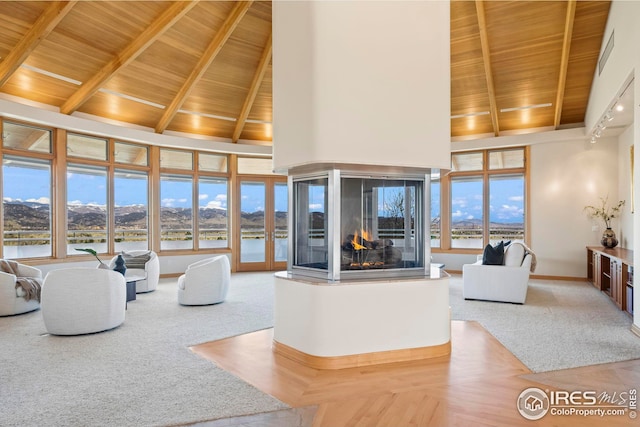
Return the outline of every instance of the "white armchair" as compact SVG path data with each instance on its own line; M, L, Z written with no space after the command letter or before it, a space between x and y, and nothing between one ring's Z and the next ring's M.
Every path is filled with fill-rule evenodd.
M46 329L50 334L59 335L75 335L99 332L115 328L124 322L125 318L126 298L126 285L124 277L120 273L107 269L79 267L75 268L66 268L50 271L46 276L42 285L41 300L41 310Z
M146 278L136 281L136 293L144 293L156 290L159 280L160 273L159 260L156 252L145 250L134 250L127 252L121 252L125 261L126 270L125 277L129 277L133 276ZM115 266L115 262L118 256L114 256L111 260L109 265L112 270Z
M42 272L37 268L18 263L17 266L17 275L0 271L0 316L5 316L26 313L40 308L40 302L38 298L29 299L24 289L20 286L16 287L17 277L28 277L42 280Z
M526 297L533 256L522 243L515 242L507 246L504 255L504 265L483 265L481 260L473 264L463 264L463 293L464 299L469 299L506 302L524 304Z
M219 303L224 301L228 291L230 280L230 264L227 256L223 255L210 258L208 258L189 265L186 270L185 274L181 275L178 280L178 302L182 305L207 305Z

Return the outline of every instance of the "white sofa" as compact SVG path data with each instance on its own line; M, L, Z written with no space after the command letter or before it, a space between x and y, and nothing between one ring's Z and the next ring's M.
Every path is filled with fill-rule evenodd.
M108 269L76 267L78 268L66 268L50 271L46 276L42 285L41 300L41 310L46 330L51 334L58 335L75 335L99 332L115 328L123 323L125 319L126 297L126 283L122 274Z
M37 268L18 263L17 275L3 272L0 271L0 316L5 316L26 313L40 308L40 301L37 299L26 299L26 293L21 286L16 286L17 277L30 277L42 280L42 272Z
M533 256L522 243L515 242L507 246L504 255L504 265L483 265L481 259L474 264L463 264L463 293L464 299L468 299L505 302L524 304L526 298Z
M207 305L219 303L224 301L228 291L230 280L230 264L227 256L222 255L211 258L208 258L189 265L184 274L179 277L178 282L178 302L182 305Z
M134 250L122 253L125 262L126 269L125 277L145 277L144 279L136 281L136 293L144 293L156 290L159 281L160 273L159 260L156 252L145 250ZM109 266L112 270L115 266L117 255L111 259ZM149 258L146 262L140 265L139 259Z

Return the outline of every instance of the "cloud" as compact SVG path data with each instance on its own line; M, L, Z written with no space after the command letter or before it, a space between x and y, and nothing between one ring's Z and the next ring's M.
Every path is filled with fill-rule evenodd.
M206 208L226 209L226 205L223 204L223 202L216 200L210 200L205 207Z
M509 201L516 202L522 202L524 200L524 196L520 196L522 195L518 196L512 196L508 198Z
M458 211L452 212L451 216L453 217L451 218L461 218L463 214L460 210L456 210Z
M25 200L28 202L33 202L43 204L50 204L50 199L47 197L41 197L36 199L32 198Z
M185 198L178 199L172 198L166 198L161 201L162 206L167 207L172 207L176 206L176 203L184 203L188 200Z
M219 201L223 202L222 201L226 202L227 200L227 195L225 194L218 194L217 196L216 194L215 200Z
M317 203L312 203L310 204L309 205L309 209L321 209L323 206L323 204Z
M204 200L208 199L209 196L206 194L200 194L198 198L200 199L198 200Z
M494 212L496 219L505 220L511 220L515 219L518 220L522 220L524 215L524 210L522 206L514 205L502 204L497 210L491 205L492 212Z
M466 207L468 202L467 198L454 198L451 203L452 205L457 207L464 208Z

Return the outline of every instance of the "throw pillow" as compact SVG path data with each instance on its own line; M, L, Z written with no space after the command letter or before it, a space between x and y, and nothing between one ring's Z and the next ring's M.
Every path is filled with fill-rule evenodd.
M130 254L123 251L121 254L125 261L126 269L145 269L145 265L151 257L151 253L149 252L137 255Z
M504 265L504 244L502 241L495 246L487 245L484 250L483 255L483 265Z

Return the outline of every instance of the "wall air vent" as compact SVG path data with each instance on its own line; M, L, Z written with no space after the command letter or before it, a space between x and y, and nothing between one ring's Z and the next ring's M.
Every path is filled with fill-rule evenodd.
M614 45L614 31L612 31L611 35L605 47L599 60L598 65L599 75L601 74L610 55L613 49Z

